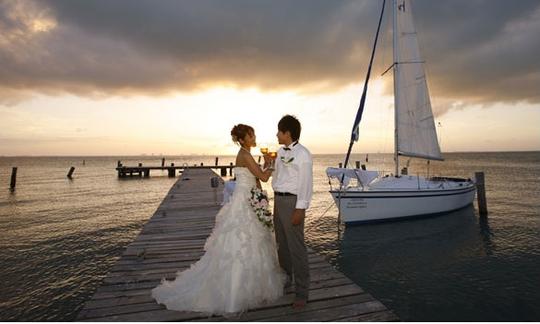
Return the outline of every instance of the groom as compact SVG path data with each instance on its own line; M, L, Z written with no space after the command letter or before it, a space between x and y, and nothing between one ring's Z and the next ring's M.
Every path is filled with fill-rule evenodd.
M296 296L293 307L297 309L305 306L308 299L310 278L307 251L304 239L304 222L306 210L309 206L312 196L313 181L312 170L312 157L308 149L298 142L301 131L301 124L294 116L286 115L279 121L277 136L279 144L285 145L278 150L275 165L275 170L273 174L272 185L275 194L274 205L274 223L280 266L287 272L289 286L294 277Z

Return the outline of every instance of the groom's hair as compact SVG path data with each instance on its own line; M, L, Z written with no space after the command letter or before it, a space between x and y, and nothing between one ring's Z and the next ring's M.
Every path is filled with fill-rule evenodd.
M295 116L290 115L286 115L281 118L281 119L278 124L278 130L284 133L287 131L289 131L291 135L293 142L298 140L300 137L301 129L301 125L299 121Z

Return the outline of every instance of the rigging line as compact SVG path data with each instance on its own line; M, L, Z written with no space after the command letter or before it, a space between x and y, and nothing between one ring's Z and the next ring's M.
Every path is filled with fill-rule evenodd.
M332 207L336 205L336 203L334 200L333 202L319 217L319 218L323 217Z

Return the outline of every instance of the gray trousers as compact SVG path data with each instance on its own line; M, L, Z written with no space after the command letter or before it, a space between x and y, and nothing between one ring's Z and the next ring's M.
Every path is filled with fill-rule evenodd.
M273 218L280 265L290 278L294 278L296 291L296 297L302 299L308 300L310 279L307 249L304 240L304 221L298 225L292 225L292 217L296 204L297 196L281 196L275 195L274 218Z

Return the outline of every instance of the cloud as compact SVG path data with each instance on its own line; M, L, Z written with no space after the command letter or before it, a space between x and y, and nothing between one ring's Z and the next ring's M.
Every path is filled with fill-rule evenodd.
M328 0L248 0L140 1L25 0L0 2L0 93L4 104L13 103L27 95L36 92L54 95L68 93L91 97L140 94L158 95L179 91L191 91L216 85L226 85L238 87L256 87L266 90L330 91L363 80L380 5L380 1ZM432 94L444 101L474 101L478 103L527 101L540 103L540 65L536 62L540 49L540 4L535 0L511 2L501 0L436 2L427 0L416 0L413 4L423 55L428 63L428 76ZM389 45L380 45L387 62L378 61L382 70L390 62ZM390 20L386 19L383 25L390 26ZM385 34L384 42L392 40Z

